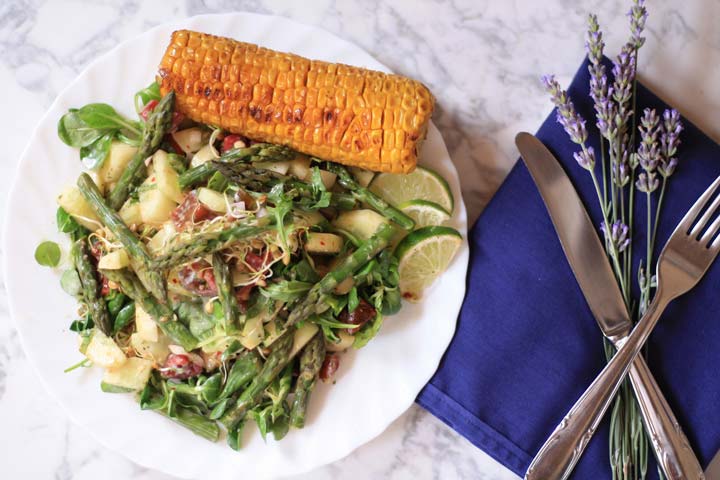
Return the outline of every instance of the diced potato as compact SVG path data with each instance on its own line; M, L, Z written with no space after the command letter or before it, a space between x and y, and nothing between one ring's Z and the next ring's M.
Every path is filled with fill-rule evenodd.
M127 359L124 353L113 340L98 329L94 329L90 341L86 348L85 355L93 364L104 367L116 367L125 363Z
M215 191L207 188L202 187L197 190L197 195L198 201L202 203L210 209L218 213L226 213L228 203L224 194Z
M123 221L128 227L132 225L138 225L142 223L142 219L139 202L133 199L129 199L121 208L118 213Z
M343 295L347 294L351 290L354 285L354 278L351 276L347 277L334 288L334 293L338 295Z
M57 200L58 204L77 221L82 225L92 231L96 230L102 226L97 216L78 188L74 186L69 186L62 191Z
M195 154L191 160L190 165L191 167L195 167L219 157L219 156L216 150L213 146L208 144L203 147Z
M193 127L178 131L172 134L175 141L186 154L194 154L202 148L204 142L202 129L198 127Z
M177 206L176 202L169 198L158 188L151 185L142 185L143 189L139 196L139 200L141 217L143 222L154 225L159 225L168 220L172 212Z
M254 167L267 170L282 175L286 175L290 167L290 161L270 161L268 162L258 162L253 164Z
M107 369L104 373L102 380L103 384L130 390L135 391L143 389L149 380L152 371L153 361L141 358L134 357L128 358L125 363L119 366Z
M327 190L331 189L335 184L337 176L336 174L323 170L319 170L321 180ZM311 169L304 180L310 182L312 178L312 170Z
M181 203L183 199L183 194L179 185L179 176L175 169L171 166L168 155L164 150L158 150L153 156L154 175L155 175L158 188L163 194L172 200L177 203Z
M153 318L136 303L135 319L136 332L141 338L150 342L157 342L159 337L157 324Z
M157 255L163 251L172 237L176 235L176 230L174 224L171 222L165 222L160 230L151 238L147 244L147 247L150 252Z
M337 333L337 335L341 341L338 343L333 343L326 340L326 346L328 351L335 352L340 352L345 350L351 347L354 343L355 337L344 330L342 330Z
M305 244L305 250L311 253L328 254L337 253L341 251L344 242L343 238L338 235L330 233L308 232L307 235L307 240Z
M159 336L158 341L154 342L149 341L143 338L138 332L131 334L130 340L130 344L135 352L141 357L154 362L158 364L162 364L170 353L169 347L170 339L164 335Z
M302 180L306 179L310 173L310 167L311 159L305 155L299 154L291 162L290 160L289 170L288 170L290 174Z
M111 145L109 153L98 172L101 180L106 184L117 182L138 150L137 147L131 146L119 141L113 141Z
M302 326L297 329L294 334L293 345L290 353L290 357L295 356L313 337L317 333L319 329L317 325L313 323L309 322L305 322Z
M263 344L265 347L269 347L284 331L284 329L278 327L276 320L271 320L264 326L266 334Z
M264 340L263 315L258 316L247 320L243 328L240 342L242 346L250 350L255 348Z
M86 172L94 182L98 189L102 194L104 194L106 189L106 185L102 178L101 177L98 171L92 170L88 171L86 171Z
M344 211L332 222L335 227L346 231L355 236L360 240L367 240L375 233L382 224L387 223L387 219L373 210L365 209Z
M118 249L107 254L101 257L98 262L98 268L103 269L112 270L116 270L121 269L127 267L130 263L129 258L127 252L123 249Z
M356 167L349 167L350 173L355 177L359 184L363 187L367 187L375 176L375 172Z
M321 223L326 220L323 215L316 211L311 211L293 210L292 214L293 216L293 222L296 226L303 227L310 227Z

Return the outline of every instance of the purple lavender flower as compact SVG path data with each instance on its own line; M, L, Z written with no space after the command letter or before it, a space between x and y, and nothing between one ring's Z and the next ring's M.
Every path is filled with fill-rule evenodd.
M641 36L643 32L648 15L645 5L645 0L634 0L634 3L627 15L630 19L630 26L632 38L632 42L637 50L644 44L646 38Z
M583 144L587 139L587 133L585 125L585 121L575 110L573 103L569 98L566 91L562 90L554 75L546 75L541 78L547 90L550 94L551 98L557 109L557 122L562 125L570 137L572 141L578 144Z
M653 172L658 166L661 160L660 149L657 141L658 133L660 129L658 125L659 121L656 111L653 109L646 108L641 119L641 124L639 128L641 136L641 141L637 153L640 166L648 173Z
M674 173L678 163L675 157L680 142L679 135L683 128L679 114L675 109L670 110L665 110L663 114L663 121L661 127L662 132L660 138L660 163L658 167L659 172L665 179Z
M655 172L650 171L646 172L640 173L636 182L636 186L640 192L651 193L655 191L659 186L659 181Z
M590 14L588 17L588 28L586 44L586 48L590 62L594 65L599 65L602 59L604 47L603 36L600 30L596 14Z
M574 158L579 165L583 168L589 171L593 170L595 163L595 155L594 150L591 146L586 149L578 152L573 153Z
M612 180L617 186L621 188L627 185L630 180L630 156L627 150L625 150L619 155L613 158L613 162L611 167L612 171Z
M613 62L613 67L612 72L614 77L613 90L613 98L617 103L618 109L615 121L618 128L621 129L626 123L632 113L629 107L629 103L632 95L632 88L636 72L636 63L635 50L631 43L629 43L622 47L622 51Z
M618 220L613 223L608 233L604 221L601 225L601 230L609 241L615 246L618 253L623 251L630 245L630 240L628 236L629 232L629 226Z

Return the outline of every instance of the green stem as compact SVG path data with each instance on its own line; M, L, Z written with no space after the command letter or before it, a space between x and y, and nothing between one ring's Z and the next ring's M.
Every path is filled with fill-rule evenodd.
M657 206L656 205L655 222L653 227L653 231L651 239L650 250L652 252L654 251L654 247L656 240L660 214L665 194L666 187L667 181L667 177L664 177ZM650 270L650 263L647 269Z
M646 258L647 275L646 276L646 287L648 291L648 297L651 283L652 271L652 227L652 197L650 192L646 192L647 206L647 239L646 243L647 247Z

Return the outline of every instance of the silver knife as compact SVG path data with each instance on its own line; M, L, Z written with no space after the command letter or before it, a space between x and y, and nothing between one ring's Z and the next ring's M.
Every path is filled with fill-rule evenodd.
M523 132L516 135L516 145L544 201L569 264L591 310L604 335L614 344L626 337L632 329L632 324L614 274L595 228L571 182L560 164L540 140L528 133ZM630 371L630 377L657 460L669 480L705 479L698 460L689 445L688 441L656 382L642 357L638 357Z

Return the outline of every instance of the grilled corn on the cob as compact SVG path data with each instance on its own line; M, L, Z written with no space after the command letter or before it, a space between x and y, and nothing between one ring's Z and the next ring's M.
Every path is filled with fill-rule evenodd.
M376 171L407 173L415 169L418 148L425 135L434 104L434 97L422 83L404 77L345 65L311 60L292 54L279 52L226 38L185 30L174 32L160 65L157 79L163 94L175 89L177 107L193 120L219 126L228 131L241 134L255 140L283 144L307 154L349 165Z

